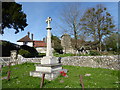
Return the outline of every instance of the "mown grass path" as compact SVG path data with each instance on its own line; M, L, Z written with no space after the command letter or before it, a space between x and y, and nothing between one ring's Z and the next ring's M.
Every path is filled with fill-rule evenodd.
M119 84L118 77L118 72L117 70L113 70L97 68L84 67L74 66L63 66L64 69L68 69L67 77L60 76L54 80L53 81L49 81L45 80L44 87L42 88L81 88L80 84L80 80L79 75L81 75L83 76L83 80L85 88L118 88ZM35 70L35 67L33 63L24 63L19 65L11 66L11 77L10 81L5 80L7 79L2 80L2 88L39 88L40 86L40 82L41 78L33 77L29 76L29 72ZM4 67L2 70L2 77L8 76L7 75L7 73L8 67ZM84 76L87 74L92 74L89 76Z

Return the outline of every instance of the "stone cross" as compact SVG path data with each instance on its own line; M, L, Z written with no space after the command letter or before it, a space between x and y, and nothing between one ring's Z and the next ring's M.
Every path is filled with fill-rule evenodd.
M46 29L47 29L47 49L46 56L53 56L52 52L51 41L51 30L52 28L50 26L50 22L52 21L51 17L48 17L46 21L46 22L48 25Z
M48 17L46 21L47 25L48 24L47 28L50 28L50 22L52 21L51 17Z

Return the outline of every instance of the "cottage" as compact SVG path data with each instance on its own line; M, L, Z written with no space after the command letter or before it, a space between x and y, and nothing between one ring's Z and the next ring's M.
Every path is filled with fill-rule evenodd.
M31 34L31 40L30 37L30 32L27 33L29 34L25 36L19 40L17 42L18 45L26 45L31 47L35 47L36 49L39 53L46 53L46 43L43 41L33 40L33 34Z
M29 34L30 34L28 31L28 35L25 36L19 40L17 42L18 45L26 45L32 47L33 47L33 40L29 38ZM32 35L33 37L33 34Z
M34 39L34 46L38 52L42 53L46 53L46 43L43 41L35 41Z

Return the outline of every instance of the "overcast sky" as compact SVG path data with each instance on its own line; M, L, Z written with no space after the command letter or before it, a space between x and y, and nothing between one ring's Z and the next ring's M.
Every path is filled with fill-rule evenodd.
M55 35L59 36L60 38L61 34L61 31L59 27L59 24L63 23L60 21L60 13L63 8L67 5L73 4L75 3L69 2L60 2L62 3L58 2L20 2L18 3L22 4L22 8L23 12L27 15L27 21L28 25L25 29L25 30L21 32L21 30L18 34L14 34L15 30L11 29L5 29L5 30L4 34L5 33L2 37L2 40L6 40L11 42L16 43L16 41L20 39L26 35L27 35L28 30L29 32L34 34L34 40L41 40L45 37L47 32L46 29L47 24L45 23L45 19L46 20L48 16L52 18L51 26L52 28L52 34ZM103 4L106 8L107 6L108 12L110 12L113 17L114 22L117 26L118 22L118 3L116 2L77 2L77 3L81 9L82 13L87 9L93 7L94 7L98 4ZM63 25L65 24L61 24Z

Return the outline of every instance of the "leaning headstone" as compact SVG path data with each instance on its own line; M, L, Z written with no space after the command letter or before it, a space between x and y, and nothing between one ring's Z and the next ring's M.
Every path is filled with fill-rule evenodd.
M37 77L42 77L42 74L45 73L45 79L50 80L52 80L58 77L60 73L60 72L62 69L62 65L63 64L59 63L58 58L53 56L51 44L51 29L53 28L50 27L50 23L52 20L49 16L46 21L46 22L48 25L46 29L47 29L47 49L46 56L42 58L41 63L41 64L36 65L36 71L30 72L30 76Z

